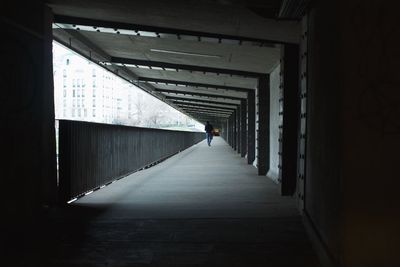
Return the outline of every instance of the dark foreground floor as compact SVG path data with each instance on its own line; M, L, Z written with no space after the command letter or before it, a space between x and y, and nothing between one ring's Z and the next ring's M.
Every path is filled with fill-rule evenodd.
M203 142L151 168L131 175L76 201L64 209L56 212L27 235L20 235L11 241L15 243L2 252L8 255L8 266L265 266L278 267L283 266L310 267L319 266L298 214L294 199L280 197L277 186L266 177L257 176L255 168L246 164L222 139L215 138L210 148Z

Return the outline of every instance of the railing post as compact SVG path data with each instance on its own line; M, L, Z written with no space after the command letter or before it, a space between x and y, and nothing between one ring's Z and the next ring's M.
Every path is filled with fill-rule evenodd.
M204 133L198 131L198 133L145 128L72 121L61 121L59 129L60 195L60 202L64 203L73 198L81 195L90 190L93 190L116 179L127 175L142 168L151 166L193 145L204 138Z

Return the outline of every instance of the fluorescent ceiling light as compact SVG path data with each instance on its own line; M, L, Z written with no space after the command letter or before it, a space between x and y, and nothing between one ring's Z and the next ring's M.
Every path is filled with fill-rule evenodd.
M90 191L84 194L87 195L88 195L94 192L92 189L91 191Z
M150 67L149 66L141 65L135 65L139 68L146 69L150 69Z
M216 58L220 58L223 56L217 55L203 54L187 52L178 51L170 50L154 49L150 49L150 51L154 52L165 53L181 55L196 56L201 57Z
M75 198L67 202L69 204L77 200L77 198Z

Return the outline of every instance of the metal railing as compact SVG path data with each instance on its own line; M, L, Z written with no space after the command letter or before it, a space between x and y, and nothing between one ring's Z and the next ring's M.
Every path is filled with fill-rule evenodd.
M119 178L146 167L150 166L187 148L199 142L204 139L204 133L198 132L177 131L116 125L112 125L75 121L59 120L59 178L60 200L64 203Z

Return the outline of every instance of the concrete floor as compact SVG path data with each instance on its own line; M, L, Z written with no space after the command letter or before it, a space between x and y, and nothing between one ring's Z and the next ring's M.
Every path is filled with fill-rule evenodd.
M50 222L42 224L42 232L29 240L41 240L35 244L25 243L26 251L23 257L15 257L12 266L262 266L278 267L283 266L320 266L308 240L293 198L280 196L276 185L266 177L257 176L257 170L249 165L220 138L214 138L211 148L202 142L151 168L130 175L75 202L62 211L52 216Z

